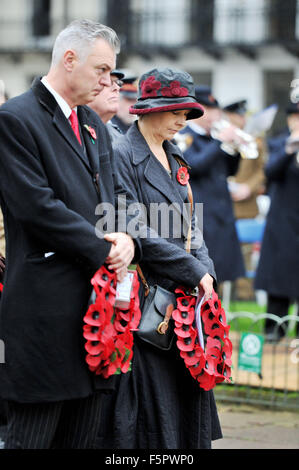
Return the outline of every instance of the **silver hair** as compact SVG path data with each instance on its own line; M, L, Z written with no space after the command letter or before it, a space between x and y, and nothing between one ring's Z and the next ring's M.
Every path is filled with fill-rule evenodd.
M57 65L66 50L73 49L77 52L80 61L83 61L87 56L90 48L97 39L105 39L117 55L120 51L120 41L115 31L108 26L85 19L83 20L76 20L72 22L63 30L58 35L53 46L52 57L52 66Z

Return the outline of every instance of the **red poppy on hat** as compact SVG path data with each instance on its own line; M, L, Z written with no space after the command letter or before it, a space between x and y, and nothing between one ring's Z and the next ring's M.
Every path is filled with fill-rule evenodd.
M142 91L142 98L146 98L155 97L157 96L157 93L161 86L161 82L155 79L155 76L151 76L146 79L147 80L142 81L140 87Z
M184 97L188 96L188 89L184 87L181 87L181 85L180 81L176 80L175 80L170 83L169 87L166 87L162 88L161 93L163 96L170 97Z

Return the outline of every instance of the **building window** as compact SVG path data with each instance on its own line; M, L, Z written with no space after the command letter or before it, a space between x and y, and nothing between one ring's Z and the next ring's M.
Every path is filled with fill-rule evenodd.
M132 0L131 6L133 17L133 27L135 27L139 35L139 41L144 44L171 46L183 44L189 40L190 34L190 22L191 0Z
M299 4L298 0L284 0L283 2L280 0L272 0L269 5L269 32L270 38L275 39L281 41L291 41L295 40L296 34L296 10Z
M42 37L50 35L50 20L51 0L33 0L32 28L32 33L34 37Z
M227 44L234 43L251 43L249 44L261 42L266 38L267 23L267 17L266 12L267 0L215 0L214 34L215 41L221 43Z

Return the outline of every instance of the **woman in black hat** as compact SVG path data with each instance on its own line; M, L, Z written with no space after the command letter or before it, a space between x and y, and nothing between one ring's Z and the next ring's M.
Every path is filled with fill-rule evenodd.
M178 286L197 287L207 298L212 294L215 272L202 237L197 245L193 243L190 255L185 249L186 230L182 229L177 233L177 226L169 227L167 236L162 236L164 219L154 227L150 215L152 208L159 206L178 208L180 218L184 220L183 209L184 203L189 203L187 166L177 146L172 143L173 136L184 126L186 120L196 118L203 114L202 108L195 98L192 77L187 73L166 68L152 70L142 76L139 82L139 93L137 102L129 111L139 116L127 133L115 143L114 149L119 178L132 195L135 201L143 204L147 213L146 236L142 238L143 259L140 265L144 276L149 285L157 284L168 290L174 291ZM210 448L212 440L222 437L213 392L203 390L187 369L174 339L170 350L162 350L143 341L135 334L134 341L134 353L131 372L120 376L118 392L111 396L107 396L103 409L107 427L102 427L98 442L100 448ZM144 294L141 282L140 296L142 306Z

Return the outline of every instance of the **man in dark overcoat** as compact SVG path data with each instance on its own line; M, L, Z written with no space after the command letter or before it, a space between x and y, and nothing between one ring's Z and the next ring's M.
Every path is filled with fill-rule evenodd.
M83 318L86 312L91 291L90 278L105 262L117 272L118 279L122 280L134 255L134 242L127 233L112 233L104 238L95 228L97 222L96 209L100 203L108 203L114 209L116 194L125 192L116 185L113 170L113 155L107 130L96 114L86 106L103 88L111 84L110 73L115 67L116 54L119 50L119 41L114 31L107 27L87 20L72 23L59 34L54 45L51 67L47 76L35 80L30 90L6 103L0 110L0 138L1 142L0 169L1 206L3 211L6 237L6 268L0 316L0 337L5 345L5 363L0 365L0 393L8 404L8 430L5 448L91 448L97 433L102 392L114 388L114 378L106 379L92 375L86 363L83 336Z
M269 157L265 168L265 172L271 203L267 217L260 258L255 281L255 288L267 291L268 297L267 312L282 318L288 314L290 304L294 301L299 300L299 202L298 194L299 182L299 103L290 103L286 110L289 133L285 132L269 141ZM286 333L287 321L279 326L276 320L268 318L265 327L266 338L270 341L277 341ZM297 334L299 329L297 324Z
M245 269L239 241L236 232L232 201L228 188L227 177L236 173L238 169L240 154L230 155L221 148L221 141L211 136L211 130L214 122L221 120L221 111L218 102L212 94L210 87L206 86L195 86L196 98L205 110L204 116L197 120L189 121L187 126L180 133L184 138L181 148L187 161L191 167L190 174L190 181L193 192L194 202L203 203L203 234L210 256L214 263L218 282L234 280L245 275ZM232 137L230 128L222 132L222 139L230 141Z

